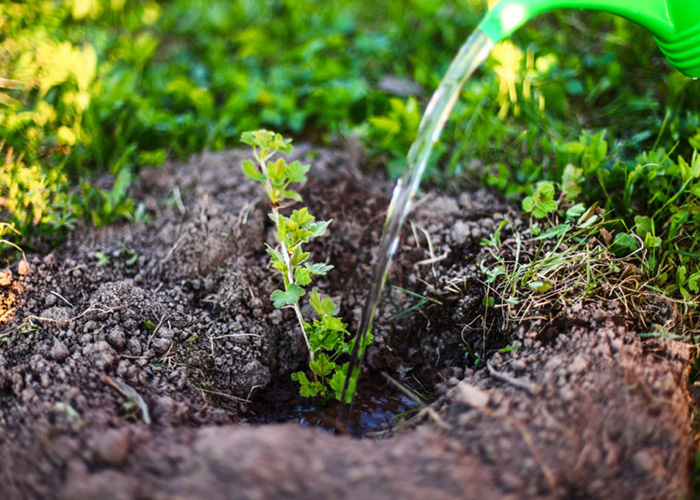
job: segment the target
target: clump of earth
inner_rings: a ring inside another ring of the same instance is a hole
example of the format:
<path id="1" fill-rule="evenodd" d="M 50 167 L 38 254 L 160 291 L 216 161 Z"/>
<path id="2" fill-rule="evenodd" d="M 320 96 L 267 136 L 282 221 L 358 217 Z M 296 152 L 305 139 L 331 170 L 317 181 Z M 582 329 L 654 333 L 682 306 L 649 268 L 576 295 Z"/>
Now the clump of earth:
<path id="1" fill-rule="evenodd" d="M 1 274 L 0 357 L 0 499 L 76 499 L 445 498 L 681 498 L 690 494 L 690 458 L 694 450 L 688 380 L 691 352 L 687 344 L 666 338 L 640 336 L 649 326 L 620 301 L 599 299 L 547 305 L 538 319 L 507 325 L 486 310 L 481 264 L 486 255 L 482 245 L 505 218 L 523 224 L 507 203 L 483 189 L 423 194 L 415 202 L 375 320 L 374 341 L 365 358 L 364 393 L 381 392 L 377 405 L 405 402 L 402 409 L 359 439 L 336 425 L 338 408 L 318 409 L 334 417 L 309 421 L 294 413 L 304 402 L 289 377 L 309 361 L 292 311 L 274 309 L 268 297 L 281 283 L 269 267 L 264 243 L 274 244 L 272 226 L 256 184 L 243 178 L 239 166 L 247 151 L 204 154 L 144 171 L 133 197 L 147 208 L 146 220 L 99 229 L 81 227 L 49 254 L 26 254 L 29 267 L 12 265 Z M 313 166 L 301 195 L 313 215 L 333 220 L 328 235 L 311 244 L 312 260 L 331 263 L 336 268 L 317 285 L 321 294 L 334 298 L 352 332 L 358 323 L 392 186 L 383 180 L 358 174 L 354 152 L 299 146 L 293 154 Z M 655 307 L 654 323 L 674 322 L 673 306 Z M 367 414 L 384 409 L 362 406 Z"/>

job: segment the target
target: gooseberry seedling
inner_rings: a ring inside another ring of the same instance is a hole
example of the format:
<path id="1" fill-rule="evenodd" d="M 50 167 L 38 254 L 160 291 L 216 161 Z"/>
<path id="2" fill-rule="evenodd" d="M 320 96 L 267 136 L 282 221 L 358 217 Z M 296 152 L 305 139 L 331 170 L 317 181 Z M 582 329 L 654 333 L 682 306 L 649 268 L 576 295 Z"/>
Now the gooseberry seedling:
<path id="1" fill-rule="evenodd" d="M 270 202 L 270 218 L 275 225 L 276 247 L 266 245 L 272 267 L 282 275 L 284 288 L 276 290 L 269 296 L 275 308 L 290 308 L 294 310 L 309 352 L 311 379 L 302 371 L 293 374 L 292 378 L 300 383 L 300 394 L 305 397 L 318 397 L 323 404 L 334 398 L 340 401 L 345 383 L 348 363 L 339 364 L 339 358 L 352 352 L 354 341 L 348 341 L 347 325 L 337 317 L 339 310 L 330 298 L 322 298 L 316 289 L 311 290 L 309 303 L 318 317 L 311 323 L 304 320 L 300 303 L 314 277 L 326 275 L 334 266 L 323 263 L 310 263 L 310 252 L 305 252 L 303 246 L 313 238 L 324 235 L 331 221 L 317 221 L 306 207 L 295 209 L 288 217 L 281 213 L 285 202 L 302 202 L 302 197 L 289 185 L 305 182 L 309 166 L 295 161 L 289 164 L 282 156 L 272 160 L 277 153 L 288 154 L 292 151 L 291 140 L 266 129 L 242 133 L 241 141 L 253 147 L 254 160 L 245 160 L 242 164 L 243 172 L 247 177 L 260 183 Z M 354 393 L 356 380 L 351 380 L 346 395 L 348 401 Z"/>

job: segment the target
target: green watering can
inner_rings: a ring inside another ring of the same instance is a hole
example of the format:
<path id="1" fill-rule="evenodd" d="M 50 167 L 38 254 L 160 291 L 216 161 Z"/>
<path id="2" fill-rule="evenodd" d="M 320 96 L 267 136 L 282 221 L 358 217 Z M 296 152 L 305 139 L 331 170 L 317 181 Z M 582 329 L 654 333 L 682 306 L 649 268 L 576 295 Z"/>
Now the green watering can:
<path id="1" fill-rule="evenodd" d="M 640 25 L 651 32 L 661 50 L 672 65 L 688 76 L 700 79 L 700 0 L 538 0 L 502 0 L 486 15 L 478 27 L 495 43 L 507 37 L 526 22 L 537 15 L 550 10 L 559 9 L 581 9 L 603 11 L 624 17 Z"/>

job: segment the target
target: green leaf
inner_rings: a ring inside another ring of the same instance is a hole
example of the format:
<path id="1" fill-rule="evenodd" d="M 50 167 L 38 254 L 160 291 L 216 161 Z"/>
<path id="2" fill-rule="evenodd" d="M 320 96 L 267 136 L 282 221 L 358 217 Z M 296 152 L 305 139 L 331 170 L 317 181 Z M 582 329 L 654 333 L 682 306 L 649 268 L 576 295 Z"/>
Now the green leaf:
<path id="1" fill-rule="evenodd" d="M 308 268 L 304 267 L 297 267 L 294 272 L 295 278 L 295 282 L 302 286 L 305 286 L 312 282 L 312 272 Z"/>
<path id="2" fill-rule="evenodd" d="M 700 291 L 700 272 L 696 272 L 689 277 L 687 281 L 687 286 L 690 291 L 696 294 Z"/>
<path id="3" fill-rule="evenodd" d="M 556 210 L 557 206 L 556 202 L 552 200 L 544 200 L 537 204 L 535 208 L 532 213 L 537 218 L 543 218 L 548 214 Z"/>
<path id="4" fill-rule="evenodd" d="M 333 376 L 329 382 L 329 386 L 335 394 L 335 398 L 340 401 L 342 397 L 342 393 L 345 383 L 346 375 L 337 369 Z M 351 401 L 351 397 L 354 392 L 354 387 L 351 389 L 349 386 L 346 396 L 350 396 L 350 398 L 347 402 L 349 403 Z"/>
<path id="5" fill-rule="evenodd" d="M 282 190 L 280 195 L 284 198 L 291 199 L 298 202 L 303 202 L 302 198 L 300 194 L 293 190 Z"/>
<path id="6" fill-rule="evenodd" d="M 303 397 L 314 397 L 318 394 L 319 390 L 319 383 L 312 384 L 308 379 L 305 373 L 300 371 L 292 374 L 292 380 L 298 381 L 300 385 L 300 395 Z"/>
<path id="7" fill-rule="evenodd" d="M 266 244 L 266 250 L 269 255 L 271 255 L 271 264 L 281 273 L 286 277 L 287 271 L 287 266 L 284 260 L 284 257 L 282 253 L 273 248 Z"/>
<path id="8" fill-rule="evenodd" d="M 529 287 L 534 290 L 540 292 L 545 292 L 551 289 L 552 288 L 552 284 L 550 282 L 546 281 L 541 281 L 537 280 L 539 281 L 534 281 L 528 284 Z"/>
<path id="9" fill-rule="evenodd" d="M 280 252 L 269 245 L 266 244 L 266 252 L 270 255 L 271 255 L 273 261 L 275 260 L 284 261 L 284 255 Z"/>
<path id="10" fill-rule="evenodd" d="M 336 317 L 330 315 L 326 315 L 322 317 L 322 322 L 324 329 L 332 331 L 336 331 L 341 332 L 345 331 L 347 325 L 343 321 Z"/>
<path id="11" fill-rule="evenodd" d="M 295 284 L 290 284 L 284 292 L 281 290 L 275 290 L 270 297 L 275 308 L 281 308 L 290 305 L 296 304 L 301 296 L 305 295 L 305 291 L 299 286 Z"/>
<path id="12" fill-rule="evenodd" d="M 586 210 L 584 203 L 578 203 L 566 210 L 566 217 L 567 221 L 571 220 L 576 219 L 582 215 Z"/>
<path id="13" fill-rule="evenodd" d="M 331 299 L 326 297 L 322 299 L 317 291 L 313 290 L 311 294 L 310 304 L 317 314 L 322 318 L 328 315 L 334 316 L 339 311 Z"/>
<path id="14" fill-rule="evenodd" d="M 660 247 L 662 243 L 662 241 L 660 237 L 656 237 L 651 234 L 652 233 L 647 233 L 644 239 L 644 246 L 647 248 L 653 248 Z"/>
<path id="15" fill-rule="evenodd" d="M 557 204 L 554 200 L 555 188 L 550 182 L 541 182 L 538 185 L 533 195 L 525 198 L 522 203 L 522 207 L 524 211 L 532 213 L 535 218 L 544 218 L 547 214 L 556 210 Z"/>
<path id="16" fill-rule="evenodd" d="M 286 264 L 283 260 L 272 259 L 271 263 L 272 263 L 273 267 L 277 270 L 284 276 L 286 281 L 286 279 L 288 270 L 288 268 Z"/>
<path id="17" fill-rule="evenodd" d="M 297 210 L 294 210 L 289 220 L 294 223 L 298 227 L 303 227 L 313 221 L 314 217 L 309 213 L 307 207 L 302 208 Z"/>
<path id="18" fill-rule="evenodd" d="M 310 254 L 301 250 L 301 244 L 294 249 L 294 251 L 291 260 L 291 265 L 294 267 L 298 266 L 305 262 L 309 258 Z"/>
<path id="19" fill-rule="evenodd" d="M 632 235 L 625 233 L 617 233 L 615 237 L 613 244 L 613 248 L 618 252 L 627 253 L 635 251 L 639 248 L 637 240 Z"/>
<path id="20" fill-rule="evenodd" d="M 319 263 L 311 264 L 307 263 L 306 266 L 313 275 L 325 275 L 335 267 L 324 263 Z"/>
<path id="21" fill-rule="evenodd" d="M 253 131 L 248 131 L 242 133 L 240 140 L 244 143 L 252 147 L 256 146 L 258 145 L 256 141 L 255 136 Z"/>
<path id="22" fill-rule="evenodd" d="M 579 180 L 583 173 L 583 169 L 575 167 L 573 164 L 569 163 L 566 166 L 562 175 L 562 190 L 565 195 L 565 199 L 570 201 L 575 199 L 581 194 L 581 188 L 579 185 Z"/>
<path id="23" fill-rule="evenodd" d="M 320 221 L 316 223 L 310 224 L 308 225 L 308 229 L 311 233 L 311 237 L 323 236 L 326 232 L 327 228 L 332 221 L 333 220 L 327 221 Z"/>
<path id="24" fill-rule="evenodd" d="M 293 149 L 291 145 L 292 139 L 285 139 L 281 134 L 277 133 L 278 134 L 274 134 L 274 139 L 269 142 L 271 149 L 275 149 L 283 153 L 283 154 L 287 154 L 291 153 Z"/>
<path id="25" fill-rule="evenodd" d="M 331 330 L 324 329 L 323 325 L 319 321 L 315 321 L 312 329 L 309 335 L 309 343 L 313 351 L 316 352 L 321 350 L 325 350 L 332 352 L 336 350 L 338 346 L 343 340 L 339 332 Z"/>
<path id="26" fill-rule="evenodd" d="M 273 186 L 280 187 L 284 186 L 286 182 L 287 165 L 285 159 L 280 157 L 275 161 L 267 163 L 267 174 L 269 179 Z"/>
<path id="27" fill-rule="evenodd" d="M 653 237 L 654 229 L 654 224 L 652 219 L 646 216 L 641 216 L 637 215 L 639 216 L 635 216 L 635 231 L 640 238 L 645 239 L 648 234 L 651 234 Z"/>
<path id="28" fill-rule="evenodd" d="M 337 365 L 329 359 L 324 353 L 320 353 L 315 361 L 311 362 L 309 365 L 312 371 L 317 375 L 322 378 L 324 378 L 330 374 Z"/>
<path id="29" fill-rule="evenodd" d="M 329 382 L 329 386 L 335 393 L 335 398 L 340 401 L 347 377 L 348 363 L 344 363 L 340 368 L 336 370 L 333 376 Z M 357 383 L 357 376 L 351 376 L 346 393 L 346 403 L 350 403 L 356 391 Z"/>
<path id="30" fill-rule="evenodd" d="M 689 139 L 690 146 L 697 150 L 700 151 L 700 132 L 693 137 Z"/>
<path id="31" fill-rule="evenodd" d="M 295 161 L 288 165 L 287 174 L 290 182 L 306 182 L 307 179 L 306 174 L 311 167 L 308 165 L 302 165 L 299 161 Z"/>
<path id="32" fill-rule="evenodd" d="M 254 162 L 248 159 L 242 162 L 242 168 L 244 175 L 250 179 L 257 181 L 264 181 L 265 177 L 261 171 L 258 168 Z"/>
<path id="33" fill-rule="evenodd" d="M 686 283 L 687 269 L 686 267 L 681 265 L 677 268 L 676 273 L 676 284 L 680 286 Z"/>

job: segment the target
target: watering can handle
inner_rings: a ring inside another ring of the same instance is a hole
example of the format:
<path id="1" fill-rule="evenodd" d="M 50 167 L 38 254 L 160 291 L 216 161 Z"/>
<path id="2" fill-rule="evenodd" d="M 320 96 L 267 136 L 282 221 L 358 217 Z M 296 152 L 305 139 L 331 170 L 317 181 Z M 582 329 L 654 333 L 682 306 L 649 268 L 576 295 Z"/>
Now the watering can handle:
<path id="1" fill-rule="evenodd" d="M 495 43 L 509 36 L 527 21 L 540 14 L 555 9 L 597 10 L 622 16 L 640 25 L 652 33 L 661 49 L 671 64 L 687 75 L 696 78 L 700 78 L 700 2 L 683 0 L 506 0 L 502 0 L 489 11 L 478 27 Z"/>

